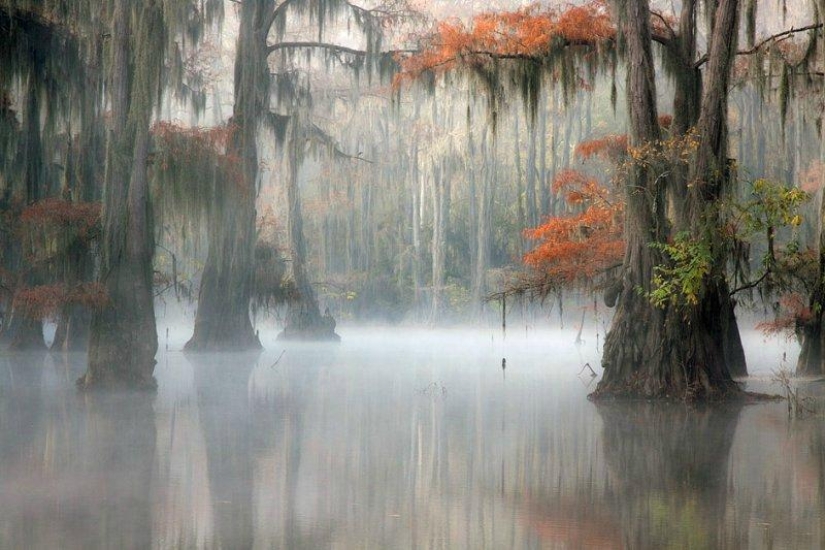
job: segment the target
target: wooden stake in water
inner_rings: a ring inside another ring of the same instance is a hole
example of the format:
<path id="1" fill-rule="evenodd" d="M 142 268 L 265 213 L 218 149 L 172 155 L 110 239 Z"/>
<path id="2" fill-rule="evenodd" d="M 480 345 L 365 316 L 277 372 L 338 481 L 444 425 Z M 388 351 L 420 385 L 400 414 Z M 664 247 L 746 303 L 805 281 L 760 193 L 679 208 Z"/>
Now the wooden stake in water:
<path id="1" fill-rule="evenodd" d="M 506 335 L 506 294 L 502 293 L 501 295 L 502 317 L 502 332 L 504 338 Z"/>

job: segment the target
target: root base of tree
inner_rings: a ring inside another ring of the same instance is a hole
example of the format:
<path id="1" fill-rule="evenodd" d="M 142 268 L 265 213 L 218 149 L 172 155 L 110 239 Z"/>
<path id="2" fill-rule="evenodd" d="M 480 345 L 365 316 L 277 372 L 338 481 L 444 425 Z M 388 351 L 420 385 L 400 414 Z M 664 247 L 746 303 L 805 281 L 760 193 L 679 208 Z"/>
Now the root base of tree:
<path id="1" fill-rule="evenodd" d="M 81 391 L 99 391 L 122 390 L 149 391 L 153 392 L 157 390 L 157 382 L 154 376 L 143 377 L 137 376 L 122 377 L 110 376 L 91 376 L 87 373 L 76 380 L 76 387 Z"/>
<path id="2" fill-rule="evenodd" d="M 257 335 L 253 334 L 236 335 L 228 337 L 224 335 L 220 336 L 214 335 L 210 337 L 199 336 L 199 337 L 194 336 L 184 345 L 184 351 L 189 352 L 238 352 L 262 350 L 263 347 Z"/>

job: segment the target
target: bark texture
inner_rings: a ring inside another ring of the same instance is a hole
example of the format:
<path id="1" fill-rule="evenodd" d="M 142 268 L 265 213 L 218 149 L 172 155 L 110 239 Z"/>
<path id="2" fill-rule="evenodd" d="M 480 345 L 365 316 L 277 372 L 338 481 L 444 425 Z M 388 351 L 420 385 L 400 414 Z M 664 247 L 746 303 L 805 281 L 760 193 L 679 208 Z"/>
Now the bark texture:
<path id="1" fill-rule="evenodd" d="M 668 236 L 664 190 L 669 171 L 665 168 L 640 164 L 635 166 L 626 186 L 626 252 L 623 264 L 623 283 L 611 329 L 606 338 L 603 357 L 604 375 L 593 397 L 622 395 L 695 399 L 724 397 L 738 392 L 729 370 L 725 352 L 725 343 L 730 334 L 732 308 L 724 274 L 725 259 L 721 250 L 714 249 L 711 272 L 704 277 L 697 304 L 653 306 L 648 296 L 655 265 L 662 265 L 666 258 L 649 243 L 665 243 Z M 693 175 L 697 183 L 687 198 L 686 222 L 693 238 L 704 238 L 717 227 L 714 203 L 721 195 L 727 173 L 726 140 L 727 87 L 732 58 L 738 8 L 738 0 L 723 0 L 718 4 L 710 46 L 707 85 L 702 99 L 699 122 L 700 145 Z M 650 15 L 647 0 L 625 0 L 619 4 L 620 29 L 626 45 L 631 148 L 659 140 L 655 85 L 649 23 Z"/>
<path id="2" fill-rule="evenodd" d="M 156 0 L 149 0 L 136 7 L 126 0 L 116 0 L 113 15 L 109 85 L 111 97 L 112 125 L 107 138 L 107 153 L 104 195 L 102 253 L 99 279 L 108 293 L 108 304 L 93 313 L 89 346 L 88 371 L 77 381 L 80 388 L 119 387 L 153 388 L 156 384 L 152 376 L 158 344 L 153 303 L 152 259 L 154 251 L 154 235 L 148 189 L 147 167 L 151 116 L 160 76 L 159 60 L 163 59 L 163 40 L 165 34 L 162 9 Z"/>
<path id="3" fill-rule="evenodd" d="M 298 116 L 293 116 L 288 148 L 289 171 L 287 185 L 288 219 L 288 237 L 292 255 L 292 278 L 294 286 L 294 293 L 288 303 L 284 329 L 278 336 L 278 340 L 294 340 L 339 341 L 340 337 L 335 331 L 336 322 L 327 310 L 322 316 L 317 299 L 306 270 L 306 245 L 303 232 L 301 203 L 298 185 L 298 176 L 301 159 L 301 149 L 307 141 L 303 129 L 307 127 L 300 121 Z"/>
<path id="4" fill-rule="evenodd" d="M 260 121 L 269 108 L 269 74 L 267 62 L 267 0 L 243 2 L 235 65 L 235 103 L 230 125 L 232 136 L 229 153 L 241 160 L 237 182 L 219 182 L 220 188 L 215 190 L 216 199 L 208 223 L 208 254 L 201 281 L 194 333 L 186 345 L 186 350 L 240 350 L 259 349 L 261 345 L 251 323 L 249 309 L 254 277 L 254 252 L 256 241 L 256 214 L 255 201 L 257 193 L 258 167 L 257 135 Z"/>
<path id="5" fill-rule="evenodd" d="M 825 232 L 820 228 L 818 261 L 817 268 L 817 278 L 809 300 L 810 317 L 806 322 L 802 322 L 798 328 L 798 335 L 801 339 L 801 348 L 796 368 L 796 373 L 805 376 L 817 376 L 823 374 L 823 349 L 825 349 L 825 329 L 823 305 L 825 305 Z M 820 197 L 820 223 L 822 222 L 825 211 L 825 197 Z"/>

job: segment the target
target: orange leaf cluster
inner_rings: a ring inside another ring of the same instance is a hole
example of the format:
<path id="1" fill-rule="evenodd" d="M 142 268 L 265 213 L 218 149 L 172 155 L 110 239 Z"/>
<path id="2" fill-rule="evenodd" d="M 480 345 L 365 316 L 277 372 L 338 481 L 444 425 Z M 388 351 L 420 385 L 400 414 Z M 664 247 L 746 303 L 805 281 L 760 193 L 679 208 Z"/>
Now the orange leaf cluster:
<path id="1" fill-rule="evenodd" d="M 615 161 L 627 153 L 628 147 L 628 136 L 625 134 L 614 134 L 605 136 L 601 138 L 581 142 L 576 146 L 575 153 L 580 159 L 589 159 L 593 157 L 600 157 L 608 160 Z"/>
<path id="2" fill-rule="evenodd" d="M 595 180 L 576 170 L 570 169 L 565 169 L 558 174 L 552 184 L 553 193 L 564 193 L 564 198 L 568 205 L 578 205 L 588 203 L 606 205 L 610 203 L 609 191 Z"/>
<path id="3" fill-rule="evenodd" d="M 822 187 L 825 176 L 825 165 L 818 159 L 814 159 L 800 175 L 800 186 L 803 191 L 812 194 L 817 192 Z"/>
<path id="4" fill-rule="evenodd" d="M 25 288 L 18 291 L 14 298 L 14 308 L 30 318 L 34 319 L 55 318 L 66 306 L 77 305 L 89 308 L 102 308 L 108 303 L 108 296 L 102 284 L 98 283 L 80 283 L 70 287 L 64 284 L 43 285 Z"/>
<path id="5" fill-rule="evenodd" d="M 538 242 L 535 248 L 524 256 L 525 265 L 541 272 L 545 276 L 566 285 L 589 282 L 602 271 L 620 262 L 624 251 L 622 224 L 622 202 L 611 201 L 610 191 L 595 180 L 573 170 L 567 170 L 559 174 L 554 183 L 554 190 L 564 192 L 568 203 L 584 206 L 583 210 L 578 214 L 548 218 L 541 226 L 525 231 L 525 236 Z"/>
<path id="6" fill-rule="evenodd" d="M 162 153 L 157 164 L 159 169 L 165 171 L 169 170 L 174 162 L 180 165 L 182 160 L 192 163 L 204 161 L 209 158 L 215 161 L 228 177 L 236 181 L 240 180 L 240 158 L 231 152 L 230 143 L 238 126 L 231 124 L 207 128 L 195 127 L 186 127 L 169 122 L 162 121 L 155 124 L 152 128 L 152 133 Z"/>
<path id="7" fill-rule="evenodd" d="M 615 38 L 615 29 L 605 2 L 597 0 L 582 5 L 569 7 L 563 10 L 533 6 L 510 12 L 490 12 L 477 15 L 469 26 L 455 20 L 440 22 L 435 33 L 427 38 L 422 51 L 401 60 L 402 72 L 396 79 L 396 85 L 405 79 L 414 79 L 429 70 L 447 70 L 460 63 L 472 64 L 482 62 L 493 57 L 539 59 L 547 55 L 556 47 L 566 45 L 597 45 Z"/>
<path id="8" fill-rule="evenodd" d="M 72 202 L 56 198 L 48 198 L 24 208 L 20 217 L 22 223 L 29 228 L 41 228 L 45 227 L 58 230 L 73 230 L 84 239 L 96 232 L 101 222 L 101 203 Z"/>
<path id="9" fill-rule="evenodd" d="M 210 149 L 216 153 L 224 153 L 235 129 L 233 125 L 228 125 L 205 128 L 197 127 L 185 127 L 171 122 L 161 121 L 153 125 L 151 130 L 153 135 L 156 139 L 171 143 L 182 138 L 188 143 L 196 143 L 203 149 Z"/>
<path id="10" fill-rule="evenodd" d="M 651 31 L 654 36 L 664 36 L 668 37 L 672 36 L 673 31 L 671 30 L 678 27 L 678 19 L 672 15 L 666 15 L 658 12 L 656 13 L 651 13 L 650 23 L 651 27 Z"/>
<path id="11" fill-rule="evenodd" d="M 790 293 L 779 298 L 780 310 L 780 314 L 772 321 L 763 322 L 758 324 L 756 328 L 766 334 L 774 334 L 787 333 L 792 335 L 799 325 L 803 325 L 808 322 L 813 318 L 813 314 L 804 297 L 797 293 Z"/>

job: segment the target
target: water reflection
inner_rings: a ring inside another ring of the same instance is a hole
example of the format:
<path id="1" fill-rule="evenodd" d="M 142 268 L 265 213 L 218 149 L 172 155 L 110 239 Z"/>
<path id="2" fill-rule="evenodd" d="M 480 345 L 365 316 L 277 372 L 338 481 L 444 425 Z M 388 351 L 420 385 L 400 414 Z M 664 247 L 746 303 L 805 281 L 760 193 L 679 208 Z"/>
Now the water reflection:
<path id="1" fill-rule="evenodd" d="M 296 344 L 261 355 L 161 355 L 157 371 L 158 395 L 78 395 L 70 385 L 83 369 L 83 356 L 42 355 L 0 357 L 0 547 L 129 548 L 685 548 L 821 548 L 825 540 L 825 430 L 819 418 L 788 423 L 783 404 L 698 409 L 642 403 L 589 403 L 583 363 L 598 364 L 566 336 L 555 339 L 536 334 L 529 340 L 510 335 L 506 344 L 464 333 L 423 340 L 398 332 L 349 337 L 341 346 L 320 347 Z"/>
<path id="2" fill-rule="evenodd" d="M 631 548 L 661 548 L 685 546 L 693 548 L 738 548 L 743 544 L 735 530 L 727 531 L 725 517 L 727 506 L 729 456 L 742 406 L 698 407 L 645 403 L 608 403 L 597 406 L 603 421 L 603 446 L 608 468 L 614 510 L 619 512 L 620 523 L 624 526 L 623 543 Z"/>
<path id="3" fill-rule="evenodd" d="M 151 548 L 151 485 L 156 436 L 152 403 L 154 396 L 145 394 L 81 395 L 54 390 L 53 381 L 63 378 L 60 369 L 65 367 L 45 357 L 35 360 L 30 356 L 26 362 L 6 364 L 8 378 L 3 379 L 0 470 L 0 546 L 7 548 Z"/>
<path id="4" fill-rule="evenodd" d="M 252 419 L 248 394 L 249 377 L 258 359 L 259 354 L 218 354 L 189 356 L 194 372 L 194 383 L 201 426 L 204 436 L 213 518 L 213 539 L 220 548 L 251 548 L 254 534 L 253 527 L 252 496 L 253 492 Z"/>

